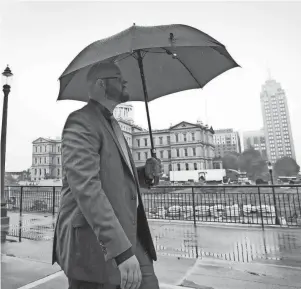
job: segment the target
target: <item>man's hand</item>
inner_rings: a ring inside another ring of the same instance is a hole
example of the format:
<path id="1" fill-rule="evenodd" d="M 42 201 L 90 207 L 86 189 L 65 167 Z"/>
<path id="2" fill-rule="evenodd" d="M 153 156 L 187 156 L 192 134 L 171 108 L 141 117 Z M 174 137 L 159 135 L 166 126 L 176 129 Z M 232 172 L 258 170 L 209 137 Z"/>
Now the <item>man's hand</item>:
<path id="1" fill-rule="evenodd" d="M 134 255 L 119 265 L 118 268 L 121 274 L 121 289 L 138 289 L 140 286 L 142 279 L 139 262 L 138 261 L 135 255 Z"/>
<path id="2" fill-rule="evenodd" d="M 157 185 L 159 181 L 160 176 L 162 176 L 163 172 L 163 167 L 161 163 L 160 159 L 152 158 L 148 158 L 145 165 L 145 176 L 147 179 L 148 180 L 155 180 L 155 183 L 153 184 Z"/>

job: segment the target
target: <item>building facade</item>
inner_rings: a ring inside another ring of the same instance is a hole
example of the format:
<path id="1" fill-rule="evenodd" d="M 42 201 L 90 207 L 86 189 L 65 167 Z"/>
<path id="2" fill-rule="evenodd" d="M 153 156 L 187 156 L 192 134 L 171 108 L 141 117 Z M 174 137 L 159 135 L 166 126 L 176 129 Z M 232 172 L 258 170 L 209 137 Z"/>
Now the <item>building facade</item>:
<path id="1" fill-rule="evenodd" d="M 212 127 L 205 126 L 200 122 L 194 123 L 182 122 L 167 129 L 153 131 L 154 144 L 157 152 L 157 157 L 161 159 L 165 175 L 169 175 L 169 172 L 175 170 L 190 170 L 213 169 L 214 147 L 213 137 L 215 132 Z M 32 164 L 31 177 L 32 181 L 36 181 L 43 180 L 47 178 L 61 178 L 62 169 L 61 166 L 61 141 L 59 138 L 55 139 L 45 138 L 41 137 L 33 142 Z M 150 150 L 151 149 L 149 132 L 133 123 L 133 107 L 129 105 L 123 104 L 116 107 L 114 111 L 114 115 L 118 122 L 131 150 L 136 166 L 140 166 L 144 165 L 146 160 L 151 157 Z"/>
<path id="2" fill-rule="evenodd" d="M 213 140 L 214 130 L 200 123 L 192 124 L 184 121 L 167 129 L 153 131 L 154 145 L 156 149 L 157 156 L 162 162 L 165 175 L 169 175 L 170 171 L 190 170 L 213 169 L 214 147 Z M 150 139 L 148 131 L 144 130 L 145 131 L 137 131 L 133 132 L 133 137 L 132 150 L 133 156 L 136 166 L 141 166 L 145 164 L 146 159 L 151 157 L 150 152 Z"/>
<path id="3" fill-rule="evenodd" d="M 264 127 L 264 132 L 266 144 L 267 156 L 270 161 L 274 163 L 280 158 L 286 156 L 291 157 L 295 160 L 295 152 L 292 133 L 291 126 L 290 117 L 288 108 L 287 99 L 284 91 L 279 83 L 274 80 L 268 79 L 262 87 L 260 98 Z"/>
<path id="4" fill-rule="evenodd" d="M 31 181 L 36 181 L 43 180 L 48 178 L 57 179 L 61 179 L 62 175 L 61 162 L 61 139 L 59 138 L 54 139 L 41 137 L 33 141 L 32 159 L 31 176 Z"/>
<path id="5" fill-rule="evenodd" d="M 218 158 L 225 157 L 223 156 L 229 152 L 234 152 L 241 153 L 241 146 L 239 133 L 234 131 L 233 129 L 221 129 L 219 130 L 215 130 L 215 133 L 213 137 L 213 141 L 215 146 L 215 157 Z"/>
<path id="6" fill-rule="evenodd" d="M 134 117 L 134 110 L 132 105 L 124 103 L 125 104 L 120 104 L 114 109 L 113 114 L 116 119 L 122 119 L 127 121 L 128 122 L 133 123 Z"/>
<path id="7" fill-rule="evenodd" d="M 265 140 L 265 136 L 264 129 L 260 129 L 260 130 L 247 131 L 243 132 L 243 140 L 244 150 L 246 150 L 252 148 L 259 151 L 261 154 L 263 158 L 267 158 L 266 144 Z"/>

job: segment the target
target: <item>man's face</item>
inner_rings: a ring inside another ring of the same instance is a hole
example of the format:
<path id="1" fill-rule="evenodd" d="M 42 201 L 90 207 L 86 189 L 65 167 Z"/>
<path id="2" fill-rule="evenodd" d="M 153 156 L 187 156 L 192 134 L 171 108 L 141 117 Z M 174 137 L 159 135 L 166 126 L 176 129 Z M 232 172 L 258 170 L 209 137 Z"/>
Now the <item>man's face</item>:
<path id="1" fill-rule="evenodd" d="M 121 103 L 129 101 L 129 93 L 127 87 L 127 81 L 124 80 L 121 73 L 119 69 L 118 70 L 114 76 L 104 79 L 106 89 L 107 97 L 112 100 L 117 101 L 115 102 Z"/>
<path id="2" fill-rule="evenodd" d="M 96 82 L 94 86 L 94 94 L 99 96 L 103 95 L 105 90 L 106 97 L 111 100 L 117 103 L 121 103 L 129 101 L 129 94 L 127 88 L 127 83 L 124 79 L 117 65 L 113 65 L 108 67 L 108 69 L 100 71 L 96 78 Z"/>

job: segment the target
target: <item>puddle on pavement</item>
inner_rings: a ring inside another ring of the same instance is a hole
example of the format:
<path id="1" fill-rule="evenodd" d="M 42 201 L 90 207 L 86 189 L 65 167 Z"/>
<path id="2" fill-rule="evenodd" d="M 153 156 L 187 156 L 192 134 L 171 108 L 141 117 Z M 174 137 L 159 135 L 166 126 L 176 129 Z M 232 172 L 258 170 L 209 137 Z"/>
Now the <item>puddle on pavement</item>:
<path id="1" fill-rule="evenodd" d="M 170 224 L 157 227 L 151 224 L 152 235 L 157 252 L 159 256 L 171 256 L 181 258 L 209 258 L 246 263 L 258 260 L 263 260 L 280 261 L 291 256 L 295 257 L 300 255 L 301 247 L 301 230 L 277 230 L 276 228 L 263 231 L 260 230 L 236 229 L 201 227 L 196 227 L 188 225 L 176 225 Z M 55 219 L 48 219 L 45 223 L 45 219 L 31 218 L 22 218 L 20 223 L 10 227 L 9 236 L 40 241 L 52 241 L 55 224 Z M 300 256 L 299 265 L 301 268 L 301 256 Z"/>
<path id="2" fill-rule="evenodd" d="M 230 230 L 221 229 L 218 233 L 218 229 L 213 229 L 205 228 L 196 230 L 192 228 L 180 230 L 177 226 L 173 226 L 167 229 L 163 228 L 154 232 L 154 241 L 158 255 L 179 257 L 182 258 L 210 258 L 230 261 L 247 263 L 255 261 L 266 260 L 273 262 L 278 261 L 292 257 L 300 256 L 301 246 L 301 235 L 300 230 L 287 231 L 274 229 L 262 231 L 258 230 Z M 300 259 L 299 261 L 298 265 L 300 268 Z"/>

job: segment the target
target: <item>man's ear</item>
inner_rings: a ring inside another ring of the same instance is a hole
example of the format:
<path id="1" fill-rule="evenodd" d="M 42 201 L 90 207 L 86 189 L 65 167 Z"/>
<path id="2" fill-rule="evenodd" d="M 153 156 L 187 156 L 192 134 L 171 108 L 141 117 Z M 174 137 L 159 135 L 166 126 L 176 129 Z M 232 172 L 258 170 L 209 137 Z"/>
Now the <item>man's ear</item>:
<path id="1" fill-rule="evenodd" d="M 96 81 L 96 85 L 104 88 L 105 89 L 106 89 L 106 85 L 105 81 L 101 79 L 97 79 Z"/>

